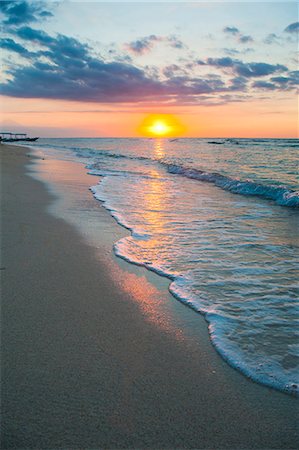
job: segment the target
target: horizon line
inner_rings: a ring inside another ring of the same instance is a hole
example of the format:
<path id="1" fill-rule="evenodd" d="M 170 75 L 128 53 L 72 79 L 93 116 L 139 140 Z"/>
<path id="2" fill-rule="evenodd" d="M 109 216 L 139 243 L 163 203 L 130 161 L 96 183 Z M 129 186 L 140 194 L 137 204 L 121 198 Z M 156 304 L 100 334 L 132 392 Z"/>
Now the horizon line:
<path id="1" fill-rule="evenodd" d="M 261 136 L 253 137 L 244 136 L 240 137 L 233 136 L 227 137 L 229 136 L 192 136 L 170 137 L 159 137 L 137 136 L 51 136 L 53 137 L 47 136 L 48 137 L 42 136 L 38 139 L 136 139 L 159 140 L 170 140 L 193 139 L 250 139 L 290 139 L 299 140 L 299 135 L 296 137 L 265 137 Z"/>

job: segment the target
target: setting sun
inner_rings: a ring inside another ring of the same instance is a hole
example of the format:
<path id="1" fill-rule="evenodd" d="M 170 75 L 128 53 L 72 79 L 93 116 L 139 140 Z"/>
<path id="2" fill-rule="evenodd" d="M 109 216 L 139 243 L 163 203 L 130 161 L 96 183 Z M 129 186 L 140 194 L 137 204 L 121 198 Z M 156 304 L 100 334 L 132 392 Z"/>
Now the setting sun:
<path id="1" fill-rule="evenodd" d="M 175 116 L 170 114 L 149 114 L 143 121 L 140 126 L 138 130 L 140 134 L 144 136 L 159 137 L 164 137 L 177 136 L 182 134 L 185 130 L 185 128 Z"/>
<path id="2" fill-rule="evenodd" d="M 164 135 L 168 133 L 171 129 L 167 124 L 161 121 L 157 121 L 153 123 L 154 124 L 147 129 L 152 133 L 156 135 Z"/>

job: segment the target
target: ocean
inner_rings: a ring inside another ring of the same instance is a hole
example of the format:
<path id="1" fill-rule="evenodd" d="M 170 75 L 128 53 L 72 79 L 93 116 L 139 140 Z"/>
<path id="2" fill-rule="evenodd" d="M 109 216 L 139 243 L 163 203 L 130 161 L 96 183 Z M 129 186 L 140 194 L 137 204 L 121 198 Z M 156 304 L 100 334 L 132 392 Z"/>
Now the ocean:
<path id="1" fill-rule="evenodd" d="M 115 254 L 132 263 L 140 265 L 170 279 L 169 290 L 175 297 L 206 318 L 212 344 L 229 364 L 254 381 L 291 394 L 297 394 L 299 389 L 298 290 L 298 215 L 299 197 L 297 180 L 299 139 L 202 139 L 188 138 L 174 139 L 55 138 L 41 139 L 31 146 L 52 158 L 80 161 L 95 178 L 91 190 L 96 200 L 100 201 L 119 224 L 130 230 L 130 235 L 114 243 Z"/>

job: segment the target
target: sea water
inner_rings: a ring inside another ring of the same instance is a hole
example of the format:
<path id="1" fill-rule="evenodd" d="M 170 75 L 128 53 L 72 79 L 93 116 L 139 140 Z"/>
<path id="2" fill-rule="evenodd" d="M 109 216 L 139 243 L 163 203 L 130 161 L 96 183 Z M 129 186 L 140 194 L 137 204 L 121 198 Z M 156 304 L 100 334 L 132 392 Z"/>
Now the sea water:
<path id="1" fill-rule="evenodd" d="M 91 189 L 94 195 L 118 222 L 132 232 L 114 244 L 115 254 L 130 262 L 144 266 L 170 279 L 170 293 L 206 318 L 212 343 L 227 362 L 255 381 L 289 393 L 298 394 L 299 378 L 299 359 L 297 283 L 298 253 L 298 187 L 296 183 L 299 141 L 292 139 L 41 139 L 35 146 L 57 158 L 79 160 L 86 165 L 89 173 L 95 176 L 95 182 Z"/>

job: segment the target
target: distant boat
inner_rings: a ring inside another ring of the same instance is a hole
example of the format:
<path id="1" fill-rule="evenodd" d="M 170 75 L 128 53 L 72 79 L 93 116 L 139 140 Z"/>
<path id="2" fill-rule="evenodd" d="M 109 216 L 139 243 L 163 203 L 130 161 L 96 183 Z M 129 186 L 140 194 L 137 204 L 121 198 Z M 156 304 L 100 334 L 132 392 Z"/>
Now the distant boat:
<path id="1" fill-rule="evenodd" d="M 38 137 L 31 137 L 33 138 L 27 137 L 27 134 L 23 133 L 18 133 L 4 132 L 0 132 L 0 142 L 18 142 L 20 141 L 33 142 L 40 138 Z"/>
<path id="2" fill-rule="evenodd" d="M 39 137 L 36 137 L 30 138 L 29 137 L 24 139 L 23 140 L 31 142 L 33 142 L 39 139 Z"/>

